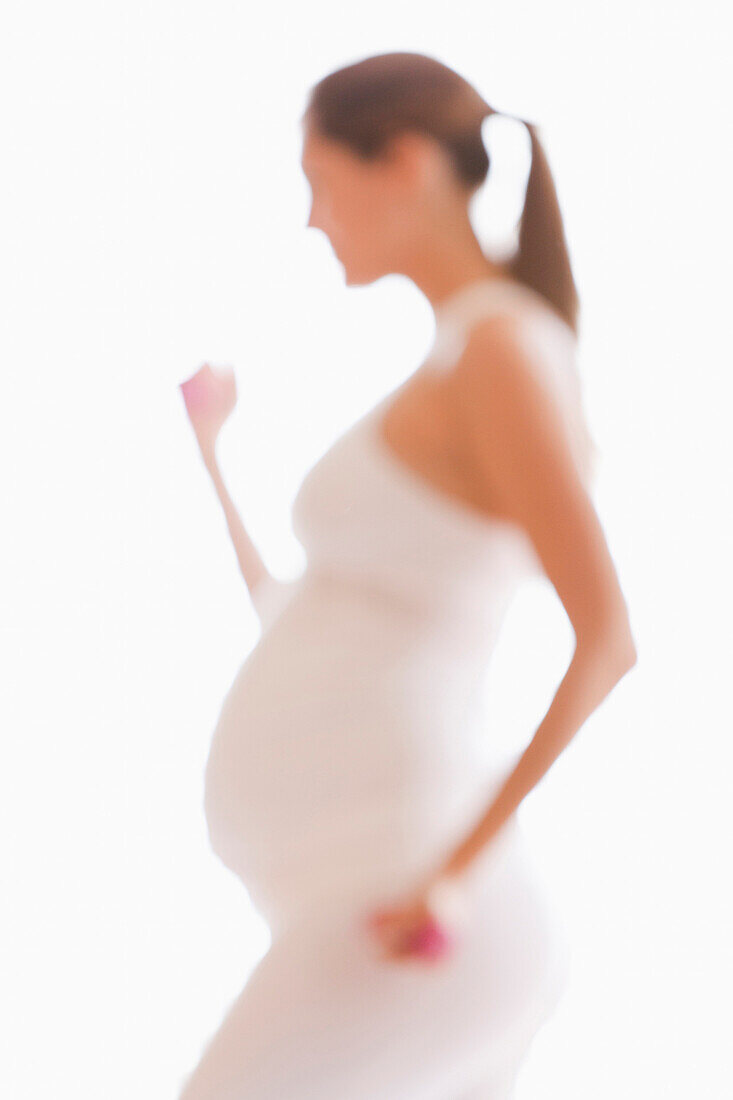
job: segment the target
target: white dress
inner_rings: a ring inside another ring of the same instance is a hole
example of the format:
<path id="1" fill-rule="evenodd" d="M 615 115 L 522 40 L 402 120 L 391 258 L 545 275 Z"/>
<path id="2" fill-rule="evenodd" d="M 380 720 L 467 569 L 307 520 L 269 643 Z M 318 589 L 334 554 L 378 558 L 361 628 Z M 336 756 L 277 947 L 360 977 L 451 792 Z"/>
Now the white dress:
<path id="1" fill-rule="evenodd" d="M 343 433 L 304 477 L 292 508 L 293 530 L 306 551 L 306 571 L 294 581 L 273 580 L 253 596 L 263 631 L 224 698 L 206 766 L 204 805 L 212 849 L 242 881 L 270 928 L 273 940 L 187 1079 L 179 1100 L 471 1100 L 507 1097 L 528 1044 L 556 1006 L 566 983 L 570 955 L 564 927 L 535 874 L 515 815 L 465 874 L 472 905 L 469 922 L 452 957 L 437 964 L 385 960 L 363 928 L 363 917 L 381 904 L 401 897 L 470 831 L 513 764 L 492 754 L 491 731 L 485 712 L 485 675 L 502 621 L 521 580 L 542 570 L 531 544 L 520 528 L 485 515 L 435 487 L 398 458 L 380 437 L 380 416 L 394 392 Z M 583 477 L 590 477 L 588 442 L 574 357 L 575 337 L 553 311 L 528 289 L 483 279 L 464 287 L 436 310 L 435 343 L 420 371 L 451 369 L 472 320 L 498 308 L 519 311 L 528 340 L 542 341 L 548 381 L 561 405 Z"/>

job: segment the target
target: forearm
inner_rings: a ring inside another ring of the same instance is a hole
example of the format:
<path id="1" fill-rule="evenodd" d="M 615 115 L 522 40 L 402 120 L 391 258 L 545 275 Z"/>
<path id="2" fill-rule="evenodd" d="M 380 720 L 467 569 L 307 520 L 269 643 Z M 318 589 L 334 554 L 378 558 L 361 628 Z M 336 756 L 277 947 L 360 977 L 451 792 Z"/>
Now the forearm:
<path id="1" fill-rule="evenodd" d="M 235 550 L 240 569 L 251 596 L 259 585 L 270 576 L 266 566 L 248 534 L 224 483 L 213 448 L 202 451 L 204 462 L 214 485 L 225 515 L 228 528 Z"/>
<path id="2" fill-rule="evenodd" d="M 587 719 L 635 663 L 636 656 L 633 644 L 625 630 L 612 635 L 606 635 L 605 639 L 576 646 L 572 660 L 547 712 L 526 750 L 471 833 L 442 865 L 441 872 L 450 875 L 459 875 L 499 831 L 527 795 L 541 779 Z"/>

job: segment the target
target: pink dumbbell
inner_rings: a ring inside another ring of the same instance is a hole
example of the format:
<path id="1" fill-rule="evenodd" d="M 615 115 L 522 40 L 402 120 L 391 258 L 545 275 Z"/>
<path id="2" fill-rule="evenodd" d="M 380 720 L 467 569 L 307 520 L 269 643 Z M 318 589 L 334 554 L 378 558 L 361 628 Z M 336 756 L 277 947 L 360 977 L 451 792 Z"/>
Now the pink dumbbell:
<path id="1" fill-rule="evenodd" d="M 436 919 L 429 919 L 410 935 L 405 944 L 405 948 L 409 953 L 428 958 L 438 958 L 443 956 L 453 947 L 454 939 Z"/>

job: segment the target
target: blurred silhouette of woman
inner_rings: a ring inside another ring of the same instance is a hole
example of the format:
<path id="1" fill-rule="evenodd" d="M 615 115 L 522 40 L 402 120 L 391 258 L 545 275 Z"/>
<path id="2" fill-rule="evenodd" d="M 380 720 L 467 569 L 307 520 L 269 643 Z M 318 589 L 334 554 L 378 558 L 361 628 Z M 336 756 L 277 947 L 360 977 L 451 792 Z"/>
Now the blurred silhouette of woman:
<path id="1" fill-rule="evenodd" d="M 213 850 L 242 881 L 272 930 L 272 942 L 185 1081 L 180 1100 L 496 1100 L 509 1098 L 528 1047 L 566 989 L 570 955 L 563 923 L 535 872 L 514 812 L 585 721 L 637 659 L 627 608 L 591 496 L 595 449 L 585 421 L 577 364 L 577 299 L 553 180 L 535 128 L 531 123 L 532 161 L 515 255 L 502 264 L 485 254 L 471 226 L 468 203 L 490 168 L 481 123 L 494 111 L 467 81 L 436 59 L 416 53 L 388 53 L 367 58 L 327 75 L 312 89 L 303 118 L 302 166 L 313 195 L 308 225 L 325 233 L 351 286 L 401 272 L 427 297 L 434 314 L 436 335 L 428 356 L 407 381 L 347 429 L 304 476 L 292 506 L 293 530 L 306 551 L 307 567 L 296 580 L 278 580 L 267 571 L 231 503 L 215 460 L 215 437 L 236 399 L 232 373 L 203 368 L 182 388 L 202 453 L 218 491 L 262 631 L 226 695 L 213 736 L 205 776 L 205 813 Z M 521 580 L 540 573 L 552 582 L 575 630 L 575 648 L 566 675 L 528 747 L 511 769 L 494 753 L 482 686 L 503 619 Z"/>

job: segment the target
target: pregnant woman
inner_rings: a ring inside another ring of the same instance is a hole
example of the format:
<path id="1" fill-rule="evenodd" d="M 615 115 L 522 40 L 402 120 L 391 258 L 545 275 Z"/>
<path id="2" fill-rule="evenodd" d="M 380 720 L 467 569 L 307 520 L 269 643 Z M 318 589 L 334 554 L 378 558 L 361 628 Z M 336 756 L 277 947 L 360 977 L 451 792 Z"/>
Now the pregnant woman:
<path id="1" fill-rule="evenodd" d="M 342 433 L 302 480 L 290 514 L 308 564 L 297 580 L 281 581 L 267 571 L 230 502 L 215 459 L 215 439 L 236 398 L 233 373 L 203 368 L 182 386 L 187 408 L 222 505 L 262 631 L 223 701 L 206 765 L 204 807 L 213 850 L 241 880 L 272 931 L 271 943 L 183 1084 L 182 1100 L 506 1100 L 530 1044 L 563 995 L 570 961 L 565 929 L 535 872 L 514 812 L 595 709 L 636 661 L 627 608 L 591 496 L 595 449 L 585 421 L 577 367 L 576 296 L 552 177 L 534 127 L 528 124 L 534 154 L 515 255 L 504 264 L 485 255 L 471 227 L 468 202 L 489 171 L 481 124 L 493 109 L 454 71 L 424 54 L 394 53 L 371 57 L 328 75 L 312 90 L 303 121 L 302 166 L 313 195 L 308 224 L 326 234 L 350 284 L 364 285 L 397 271 L 410 279 L 430 303 L 436 326 L 429 355 L 407 381 Z M 504 766 L 493 749 L 483 692 L 486 670 L 506 612 L 523 578 L 544 574 L 558 593 L 576 635 L 572 660 L 543 720 L 514 768 Z"/>

